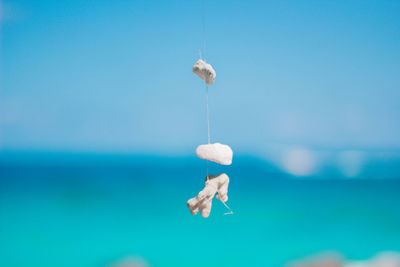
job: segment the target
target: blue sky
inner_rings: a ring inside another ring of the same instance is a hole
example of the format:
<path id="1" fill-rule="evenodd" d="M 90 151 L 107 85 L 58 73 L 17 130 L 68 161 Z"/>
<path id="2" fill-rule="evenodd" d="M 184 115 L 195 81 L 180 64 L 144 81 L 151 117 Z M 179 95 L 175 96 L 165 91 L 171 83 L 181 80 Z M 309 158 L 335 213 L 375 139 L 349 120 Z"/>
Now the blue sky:
<path id="1" fill-rule="evenodd" d="M 202 45 L 201 1 L 72 1 L 3 1 L 0 109 L 1 144 L 2 150 L 119 151 L 137 153 L 192 153 L 196 146 L 207 141 L 204 84 L 190 71 Z M 326 150 L 353 150 L 400 151 L 400 1 L 206 1 L 207 61 L 213 65 L 217 73 L 216 83 L 210 88 L 211 140 L 229 144 L 237 151 L 260 153 L 282 146 L 295 146 Z"/>

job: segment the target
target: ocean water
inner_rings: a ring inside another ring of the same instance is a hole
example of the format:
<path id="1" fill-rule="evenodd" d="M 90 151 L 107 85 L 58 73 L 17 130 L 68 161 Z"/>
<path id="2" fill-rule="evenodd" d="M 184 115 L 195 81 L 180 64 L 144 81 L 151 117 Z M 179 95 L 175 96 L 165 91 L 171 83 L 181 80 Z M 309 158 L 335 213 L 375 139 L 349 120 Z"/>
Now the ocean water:
<path id="1" fill-rule="evenodd" d="M 384 179 L 366 174 L 370 179 L 343 179 L 327 173 L 323 179 L 302 179 L 289 176 L 266 162 L 253 157 L 237 157 L 231 167 L 218 168 L 214 165 L 210 166 L 210 173 L 226 172 L 230 178 L 228 205 L 233 209 L 234 215 L 222 215 L 227 210 L 219 201 L 214 200 L 211 216 L 205 220 L 200 215 L 192 216 L 186 206 L 186 201 L 196 195 L 203 187 L 205 175 L 205 162 L 192 157 L 181 157 L 66 155 L 31 155 L 27 157 L 14 157 L 11 161 L 4 156 L 0 162 L 0 266 L 8 267 L 17 266 L 77 266 L 109 266 L 124 258 L 138 258 L 152 266 L 284 266 L 287 262 L 326 251 L 336 251 L 350 259 L 365 259 L 383 251 L 400 251 L 400 179 Z"/>

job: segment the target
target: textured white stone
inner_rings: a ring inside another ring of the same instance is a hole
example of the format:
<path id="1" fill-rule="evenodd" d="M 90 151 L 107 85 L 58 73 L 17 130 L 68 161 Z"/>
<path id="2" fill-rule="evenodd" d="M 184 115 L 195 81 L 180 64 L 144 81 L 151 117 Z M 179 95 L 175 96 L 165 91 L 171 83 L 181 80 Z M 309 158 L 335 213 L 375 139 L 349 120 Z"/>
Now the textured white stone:
<path id="1" fill-rule="evenodd" d="M 213 84 L 216 76 L 216 72 L 215 71 L 210 64 L 208 64 L 204 61 L 200 59 L 194 64 L 193 68 L 193 72 L 201 78 L 201 79 L 206 81 L 206 84 L 211 85 Z"/>
<path id="2" fill-rule="evenodd" d="M 233 152 L 231 148 L 227 145 L 222 144 L 218 143 L 213 143 L 215 144 L 210 144 L 202 145 L 198 146 L 196 150 L 196 154 L 199 158 L 211 161 L 218 163 L 222 165 L 231 165 L 232 163 Z"/>
<path id="3" fill-rule="evenodd" d="M 205 218 L 209 217 L 211 211 L 212 203 L 213 198 L 216 193 L 218 193 L 216 198 L 224 203 L 228 200 L 227 191 L 228 193 L 229 177 L 224 173 L 217 175 L 209 175 L 205 182 L 205 186 L 203 190 L 199 192 L 197 196 L 187 201 L 187 205 L 193 215 L 197 214 L 200 209 L 201 213 L 201 216 Z"/>

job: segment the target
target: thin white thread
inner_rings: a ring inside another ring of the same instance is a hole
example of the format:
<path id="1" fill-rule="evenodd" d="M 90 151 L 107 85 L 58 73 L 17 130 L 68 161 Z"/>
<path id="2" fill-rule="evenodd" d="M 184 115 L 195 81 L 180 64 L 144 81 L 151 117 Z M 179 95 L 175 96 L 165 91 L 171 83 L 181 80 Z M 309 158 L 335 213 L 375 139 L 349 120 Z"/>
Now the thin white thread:
<path id="1" fill-rule="evenodd" d="M 206 1 L 202 0 L 201 4 L 203 5 L 201 5 L 202 11 L 202 23 L 203 33 L 202 31 L 203 37 L 202 35 L 203 39 L 203 52 L 204 60 L 206 60 L 206 35 L 205 18 L 205 2 Z"/>
<path id="2" fill-rule="evenodd" d="M 200 48 L 199 51 L 200 59 L 202 59 L 202 54 L 204 58 L 204 61 L 206 61 L 206 36 L 205 15 L 205 0 L 201 0 L 202 14 L 202 25 L 203 49 L 203 53 L 202 53 Z M 211 142 L 210 131 L 210 121 L 209 108 L 208 91 L 208 87 L 206 83 L 206 103 L 207 119 L 208 139 L 208 144 L 212 143 Z M 225 213 L 223 214 L 225 215 L 233 214 L 233 212 L 226 203 L 221 201 L 225 207 L 230 211 Z M 208 160 L 206 160 L 207 168 L 207 182 L 209 179 L 209 165 Z"/>
<path id="3" fill-rule="evenodd" d="M 208 87 L 206 84 L 206 105 L 207 117 L 207 121 L 208 137 L 208 144 L 210 144 L 211 137 L 210 136 L 210 123 L 209 106 L 208 91 Z"/>
<path id="4" fill-rule="evenodd" d="M 232 210 L 230 208 L 225 202 L 221 201 L 225 207 L 230 211 L 225 213 L 223 214 L 226 215 L 234 214 Z"/>
<path id="5" fill-rule="evenodd" d="M 206 106 L 207 122 L 208 138 L 208 144 L 210 144 L 210 123 L 209 108 L 208 91 L 208 87 L 206 83 Z M 209 165 L 208 160 L 206 160 L 207 172 L 207 177 L 208 179 L 209 171 Z"/>

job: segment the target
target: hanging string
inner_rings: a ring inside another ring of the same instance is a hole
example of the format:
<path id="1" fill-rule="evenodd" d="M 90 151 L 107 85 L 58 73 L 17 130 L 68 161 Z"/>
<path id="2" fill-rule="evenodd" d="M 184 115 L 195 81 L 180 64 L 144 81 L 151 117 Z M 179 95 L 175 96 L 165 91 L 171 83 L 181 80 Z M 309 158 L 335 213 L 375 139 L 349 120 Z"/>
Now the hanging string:
<path id="1" fill-rule="evenodd" d="M 203 50 L 199 49 L 199 53 L 200 59 L 204 58 L 204 61 L 206 61 L 206 36 L 205 15 L 205 0 L 201 0 L 202 16 L 202 32 L 203 46 Z M 210 129 L 210 121 L 208 91 L 208 86 L 206 83 L 205 87 L 206 95 L 206 106 L 207 122 L 208 140 L 208 144 L 212 143 L 211 142 Z M 223 204 L 229 211 L 223 214 L 226 215 L 233 214 L 233 212 L 226 203 L 221 201 Z M 207 159 L 206 162 L 207 166 L 206 171 L 207 172 L 206 179 L 208 182 L 209 178 L 209 163 Z"/>
<path id="2" fill-rule="evenodd" d="M 206 83 L 206 107 L 207 121 L 208 137 L 208 144 L 210 144 L 210 123 L 209 108 L 208 91 L 208 87 Z M 206 176 L 208 180 L 209 170 L 209 165 L 208 160 L 206 160 L 207 172 L 207 176 Z"/>
<path id="3" fill-rule="evenodd" d="M 208 87 L 206 84 L 206 105 L 207 117 L 207 121 L 208 137 L 208 144 L 210 144 L 211 137 L 210 136 L 210 121 L 209 108 L 208 91 Z"/>
<path id="4" fill-rule="evenodd" d="M 202 0 L 201 2 L 202 16 L 202 26 L 203 32 L 202 30 L 203 44 L 203 51 L 199 50 L 200 56 L 201 59 L 203 54 L 203 56 L 205 61 L 206 61 L 206 36 L 205 17 L 205 0 Z M 208 137 L 208 144 L 210 144 L 210 125 L 209 110 L 208 91 L 208 86 L 206 83 L 205 87 L 206 91 L 206 101 L 207 117 Z M 208 175 L 208 164 L 207 166 L 207 177 Z"/>
<path id="5" fill-rule="evenodd" d="M 234 214 L 232 210 L 230 208 L 226 203 L 221 201 L 225 207 L 230 211 L 227 212 L 223 214 L 226 215 Z"/>
<path id="6" fill-rule="evenodd" d="M 203 55 L 204 61 L 206 61 L 206 36 L 205 17 L 205 0 L 201 0 L 201 6 L 202 26 L 202 32 L 203 46 L 203 50 L 202 52 L 199 48 L 200 58 L 201 60 Z M 207 119 L 208 139 L 208 144 L 210 144 L 210 123 L 209 114 L 208 87 L 206 83 L 205 87 L 206 95 L 206 105 Z M 207 168 L 206 169 L 207 179 L 208 181 L 209 169 L 209 165 L 208 160 L 206 160 L 206 164 Z"/>
<path id="7" fill-rule="evenodd" d="M 203 0 L 201 1 L 202 17 L 202 30 L 203 48 L 203 55 L 205 62 L 206 60 L 206 35 L 205 18 L 205 0 Z"/>

